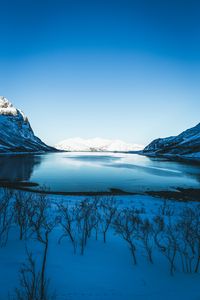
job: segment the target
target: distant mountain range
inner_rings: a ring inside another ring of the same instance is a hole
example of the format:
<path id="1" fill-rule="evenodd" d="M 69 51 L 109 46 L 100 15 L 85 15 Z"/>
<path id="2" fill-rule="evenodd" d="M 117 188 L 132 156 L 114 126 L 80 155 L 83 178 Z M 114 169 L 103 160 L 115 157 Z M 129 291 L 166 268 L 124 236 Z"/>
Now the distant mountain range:
<path id="1" fill-rule="evenodd" d="M 71 138 L 60 142 L 55 147 L 60 150 L 70 151 L 85 152 L 91 152 L 89 151 L 98 152 L 125 152 L 142 150 L 144 148 L 142 145 L 134 144 L 127 143 L 120 140 L 114 140 L 98 138 L 89 139 L 75 138 Z"/>
<path id="2" fill-rule="evenodd" d="M 198 125 L 183 132 L 177 136 L 173 136 L 165 138 L 160 138 L 156 139 L 153 141 L 147 146 L 146 146 L 142 152 L 142 154 L 150 156 L 158 156 L 175 159 L 182 159 L 193 160 L 197 161 L 198 159 L 200 162 L 200 122 Z"/>
<path id="3" fill-rule="evenodd" d="M 34 134 L 27 117 L 23 113 L 21 110 L 17 109 L 4 97 L 0 95 L 0 153 L 15 152 L 30 152 L 51 151 L 56 150 L 52 147 L 48 146 L 44 143 L 37 137 Z"/>

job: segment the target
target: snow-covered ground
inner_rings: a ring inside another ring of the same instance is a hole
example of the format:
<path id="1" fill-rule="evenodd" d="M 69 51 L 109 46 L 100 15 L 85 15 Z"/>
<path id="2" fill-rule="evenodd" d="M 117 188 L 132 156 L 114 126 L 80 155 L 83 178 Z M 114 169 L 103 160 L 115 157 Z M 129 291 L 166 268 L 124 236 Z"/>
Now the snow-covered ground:
<path id="1" fill-rule="evenodd" d="M 174 276 L 169 275 L 169 266 L 165 257 L 156 251 L 154 254 L 154 264 L 150 264 L 147 260 L 143 251 L 139 249 L 136 253 L 138 260 L 138 264 L 134 265 L 130 252 L 126 244 L 113 230 L 109 230 L 106 244 L 100 234 L 97 242 L 93 236 L 89 240 L 84 255 L 80 255 L 78 250 L 74 255 L 70 241 L 66 238 L 58 245 L 58 240 L 62 233 L 59 224 L 50 235 L 50 242 L 47 260 L 47 268 L 46 272 L 47 276 L 50 280 L 49 285 L 51 291 L 56 292 L 52 299 L 65 300 L 129 300 L 167 300 L 171 299 L 192 300 L 196 300 L 200 299 L 200 274 L 184 274 L 178 268 Z M 7 299 L 8 291 L 12 297 L 15 288 L 19 286 L 19 275 L 18 271 L 22 263 L 26 261 L 25 248 L 25 243 L 36 259 L 40 258 L 43 253 L 43 245 L 36 240 L 24 241 L 19 241 L 19 230 L 13 225 L 8 240 L 7 245 L 0 249 L 0 299 Z M 163 205 L 163 200 L 147 196 L 134 196 L 115 196 L 119 208 L 134 207 L 141 210 L 148 218 L 153 218 L 157 213 L 161 205 Z M 47 196 L 54 204 L 62 202 L 72 207 L 78 202 L 82 201 L 86 197 L 64 196 Z M 184 205 L 194 207 L 198 204 L 192 202 L 188 204 L 177 202 L 169 201 L 176 215 Z"/>
<path id="2" fill-rule="evenodd" d="M 82 152 L 80 151 L 86 152 L 90 151 L 103 152 L 125 152 L 142 150 L 144 147 L 143 145 L 126 143 L 126 142 L 119 140 L 114 140 L 98 138 L 89 139 L 77 138 L 70 138 L 65 140 L 58 143 L 55 147 L 60 150 Z"/>

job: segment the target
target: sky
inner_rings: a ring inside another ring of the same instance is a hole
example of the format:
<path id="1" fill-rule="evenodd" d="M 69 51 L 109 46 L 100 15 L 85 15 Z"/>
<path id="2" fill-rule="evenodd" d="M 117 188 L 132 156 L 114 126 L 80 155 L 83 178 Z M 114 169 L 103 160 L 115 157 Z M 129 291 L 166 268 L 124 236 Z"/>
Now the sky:
<path id="1" fill-rule="evenodd" d="M 67 138 L 76 137 L 88 138 L 97 137 L 116 139 L 147 145 L 153 138 L 175 135 L 186 129 L 195 125 L 200 121 L 200 0 L 113 0 L 5 0 L 0 0 L 0 94 L 6 97 L 18 108 L 23 110 L 27 115 L 35 133 L 47 143 L 53 145 L 59 141 Z"/>

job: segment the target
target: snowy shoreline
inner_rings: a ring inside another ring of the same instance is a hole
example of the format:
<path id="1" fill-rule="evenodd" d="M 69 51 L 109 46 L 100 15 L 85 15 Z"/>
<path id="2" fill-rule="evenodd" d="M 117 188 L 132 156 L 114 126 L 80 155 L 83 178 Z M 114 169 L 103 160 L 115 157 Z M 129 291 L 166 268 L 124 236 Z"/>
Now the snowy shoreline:
<path id="1" fill-rule="evenodd" d="M 167 300 L 172 299 L 193 300 L 197 299 L 200 293 L 199 284 L 199 274 L 192 273 L 185 273 L 181 271 L 181 264 L 177 263 L 177 267 L 174 276 L 170 275 L 168 261 L 161 251 L 153 247 L 153 264 L 149 262 L 145 253 L 145 248 L 142 247 L 140 238 L 138 241 L 136 254 L 137 264 L 134 266 L 130 250 L 123 238 L 119 236 L 112 226 L 108 230 L 105 244 L 101 229 L 99 231 L 98 240 L 93 232 L 87 242 L 87 245 L 84 250 L 84 255 L 80 254 L 79 244 L 77 244 L 76 254 L 73 250 L 73 245 L 68 237 L 66 237 L 59 241 L 63 234 L 62 226 L 63 222 L 59 221 L 54 229 L 49 235 L 49 245 L 47 259 L 46 274 L 46 278 L 50 280 L 48 290 L 52 295 L 52 299 L 65 300 L 67 299 L 72 300 L 130 300 L 134 299 L 139 300 Z M 8 299 L 8 294 L 14 299 L 15 289 L 19 287 L 21 292 L 19 271 L 27 262 L 27 250 L 31 252 L 37 267 L 40 268 L 42 258 L 44 251 L 44 247 L 43 243 L 39 242 L 35 236 L 27 238 L 19 239 L 19 225 L 13 223 L 11 227 L 6 245 L 0 249 L 0 267 L 3 272 L 0 272 L 0 279 L 1 283 L 0 292 L 0 299 Z M 187 203 L 173 201 L 171 200 L 167 201 L 149 196 L 135 195 L 114 196 L 118 209 L 125 212 L 130 209 L 143 219 L 154 220 L 159 212 L 163 214 L 163 217 L 167 220 L 173 212 L 172 219 L 175 223 L 179 215 L 184 208 L 198 208 L 198 203 L 193 202 Z M 61 208 L 68 207 L 72 213 L 75 206 L 82 211 L 82 205 L 86 200 L 89 205 L 91 199 L 98 200 L 93 197 L 89 199 L 82 196 L 76 197 L 72 196 L 52 195 L 46 195 L 48 202 L 52 204 L 49 218 L 53 214 L 57 214 L 57 205 L 61 203 Z M 23 201 L 28 201 L 26 205 L 30 205 L 30 199 L 26 192 L 25 194 L 18 194 L 25 197 Z M 108 202 L 112 205 L 111 197 L 101 197 L 99 200 Z M 13 195 L 14 201 L 21 200 Z M 42 201 L 43 198 L 37 198 Z M 100 222 L 104 222 L 103 218 Z"/>
<path id="2" fill-rule="evenodd" d="M 30 193 L 47 195 L 50 197 L 58 196 L 71 197 L 69 196 L 76 197 L 104 197 L 108 196 L 113 197 L 123 197 L 138 196 L 138 197 L 142 196 L 152 197 L 156 199 L 160 199 L 160 200 L 164 199 L 183 202 L 200 202 L 200 188 L 185 188 L 175 187 L 170 190 L 151 190 L 140 192 L 129 192 L 118 189 L 111 188 L 109 191 L 103 191 L 73 192 L 53 191 L 46 189 L 33 189 L 39 185 L 37 183 L 29 182 L 22 182 L 21 185 L 16 183 L 10 183 L 8 184 L 4 183 L 4 184 L 0 183 L 0 189 L 5 188 L 18 191 L 22 191 Z"/>

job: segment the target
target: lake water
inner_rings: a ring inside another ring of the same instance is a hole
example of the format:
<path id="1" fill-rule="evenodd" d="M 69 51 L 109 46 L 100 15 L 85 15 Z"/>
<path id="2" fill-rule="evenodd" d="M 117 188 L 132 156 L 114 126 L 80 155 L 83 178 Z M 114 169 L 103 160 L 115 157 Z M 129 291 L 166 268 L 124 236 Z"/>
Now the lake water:
<path id="1" fill-rule="evenodd" d="M 4 181 L 15 182 L 25 181 L 32 183 L 36 183 L 40 186 L 34 188 L 36 189 L 40 188 L 44 186 L 55 192 L 104 192 L 113 189 L 119 189 L 129 192 L 139 192 L 147 190 L 168 190 L 177 187 L 186 187 L 200 188 L 200 166 L 187 164 L 178 162 L 168 161 L 162 159 L 150 158 L 134 154 L 120 154 L 98 153 L 51 153 L 47 154 L 35 155 L 5 156 L 0 156 L 0 182 Z"/>

